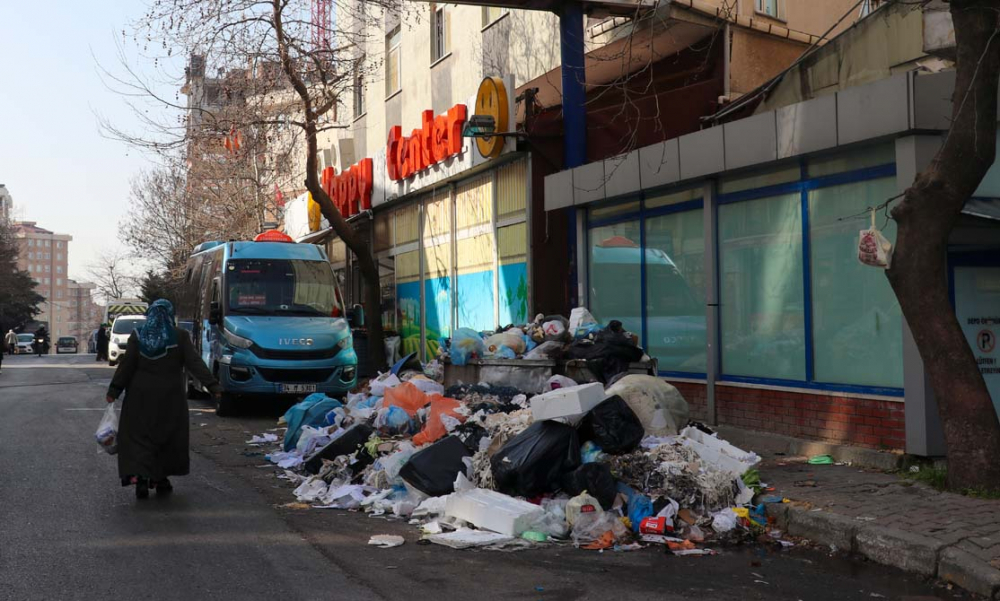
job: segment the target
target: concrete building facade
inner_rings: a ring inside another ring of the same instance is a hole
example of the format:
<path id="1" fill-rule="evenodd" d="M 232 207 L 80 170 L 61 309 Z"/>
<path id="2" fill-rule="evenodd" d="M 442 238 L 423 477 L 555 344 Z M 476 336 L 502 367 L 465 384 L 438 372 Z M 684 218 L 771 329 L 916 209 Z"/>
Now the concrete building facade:
<path id="1" fill-rule="evenodd" d="M 38 226 L 36 222 L 22 221 L 13 223 L 14 236 L 18 243 L 18 268 L 29 273 L 37 283 L 36 291 L 45 299 L 40 306 L 41 313 L 35 317 L 36 322 L 43 323 L 47 326 L 53 342 L 60 336 L 69 335 L 73 316 L 70 304 L 70 280 L 68 274 L 68 264 L 69 242 L 73 239 L 70 235 L 56 233 Z"/>

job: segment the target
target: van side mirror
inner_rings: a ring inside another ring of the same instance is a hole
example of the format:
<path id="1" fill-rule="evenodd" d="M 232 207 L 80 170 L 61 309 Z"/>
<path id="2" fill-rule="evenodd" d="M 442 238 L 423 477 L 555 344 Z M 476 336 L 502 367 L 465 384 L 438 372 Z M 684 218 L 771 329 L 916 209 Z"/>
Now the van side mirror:
<path id="1" fill-rule="evenodd" d="M 365 323 L 364 307 L 359 304 L 355 304 L 348 312 L 348 320 L 352 328 L 359 328 L 364 327 Z"/>
<path id="2" fill-rule="evenodd" d="M 216 301 L 210 302 L 210 307 L 208 320 L 209 324 L 214 325 L 220 325 L 222 320 L 222 315 L 220 303 Z"/>

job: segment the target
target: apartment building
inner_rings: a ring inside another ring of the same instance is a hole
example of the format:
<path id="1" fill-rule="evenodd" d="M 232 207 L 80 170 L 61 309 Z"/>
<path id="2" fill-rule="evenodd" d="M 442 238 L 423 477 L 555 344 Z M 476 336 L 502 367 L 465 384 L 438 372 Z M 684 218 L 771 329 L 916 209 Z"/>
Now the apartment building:
<path id="1" fill-rule="evenodd" d="M 70 324 L 72 315 L 70 301 L 70 281 L 68 277 L 68 246 L 73 237 L 67 234 L 58 234 L 38 226 L 36 222 L 28 221 L 21 221 L 12 223 L 14 236 L 18 243 L 18 268 L 29 273 L 37 283 L 36 291 L 45 299 L 40 306 L 41 312 L 34 320 L 47 326 L 53 341 L 62 335 L 70 335 Z"/>
<path id="2" fill-rule="evenodd" d="M 11 194 L 4 184 L 0 184 L 0 222 L 5 222 L 11 218 L 13 206 L 13 202 Z"/>
<path id="3" fill-rule="evenodd" d="M 94 302 L 93 293 L 97 285 L 91 283 L 68 280 L 68 299 L 67 304 L 69 320 L 67 324 L 68 329 L 66 335 L 75 336 L 79 343 L 80 352 L 87 352 L 87 343 L 92 333 L 96 330 L 103 317 L 103 307 Z"/>

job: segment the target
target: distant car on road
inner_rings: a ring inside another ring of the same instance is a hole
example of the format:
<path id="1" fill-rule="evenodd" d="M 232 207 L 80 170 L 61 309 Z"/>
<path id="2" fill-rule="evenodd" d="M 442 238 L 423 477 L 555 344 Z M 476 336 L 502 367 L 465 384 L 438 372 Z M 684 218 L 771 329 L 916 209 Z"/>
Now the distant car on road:
<path id="1" fill-rule="evenodd" d="M 31 333 L 22 333 L 17 335 L 17 354 L 32 354 L 34 351 L 33 347 L 34 341 L 34 335 Z"/>
<path id="2" fill-rule="evenodd" d="M 115 366 L 125 355 L 128 339 L 132 332 L 137 329 L 142 327 L 146 321 L 146 317 L 138 315 L 121 315 L 115 319 L 111 329 L 109 344 L 109 350 L 108 357 L 110 366 Z"/>
<path id="3" fill-rule="evenodd" d="M 66 336 L 58 338 L 56 345 L 56 354 L 70 353 L 77 354 L 79 349 L 77 338 L 72 336 Z"/>

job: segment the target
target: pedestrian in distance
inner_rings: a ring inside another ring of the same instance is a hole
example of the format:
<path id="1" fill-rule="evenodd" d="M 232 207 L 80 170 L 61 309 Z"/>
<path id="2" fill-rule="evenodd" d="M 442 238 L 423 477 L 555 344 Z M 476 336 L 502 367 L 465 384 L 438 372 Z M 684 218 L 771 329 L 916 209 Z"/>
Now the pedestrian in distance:
<path id="1" fill-rule="evenodd" d="M 13 329 L 10 329 L 6 335 L 4 340 L 6 348 L 9 354 L 12 355 L 16 354 L 17 350 L 17 343 L 18 341 L 17 336 Z"/>
<path id="2" fill-rule="evenodd" d="M 147 322 L 129 337 L 125 356 L 117 368 L 105 400 L 111 404 L 124 392 L 118 432 L 118 468 L 122 486 L 134 485 L 137 499 L 148 498 L 151 487 L 159 494 L 167 494 L 173 490 L 169 477 L 189 474 L 189 419 L 185 370 L 218 398 L 222 388 L 196 351 L 187 331 L 176 327 L 173 305 L 168 301 L 160 299 L 150 305 L 146 313 Z"/>
<path id="3" fill-rule="evenodd" d="M 108 361 L 108 351 L 109 339 L 104 324 L 101 324 L 97 331 L 96 342 L 96 361 Z"/>

